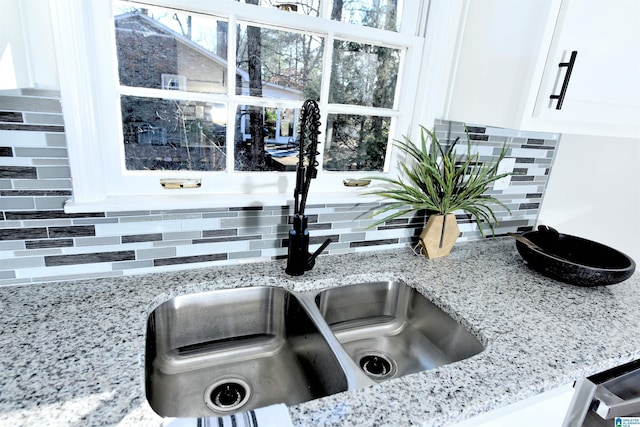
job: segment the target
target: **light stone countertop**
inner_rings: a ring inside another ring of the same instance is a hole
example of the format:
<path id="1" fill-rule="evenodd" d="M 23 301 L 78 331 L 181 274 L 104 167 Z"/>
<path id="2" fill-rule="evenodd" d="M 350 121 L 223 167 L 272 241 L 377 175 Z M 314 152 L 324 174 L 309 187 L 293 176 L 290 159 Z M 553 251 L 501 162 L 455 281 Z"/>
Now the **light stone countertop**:
<path id="1" fill-rule="evenodd" d="M 144 396 L 142 360 L 146 317 L 158 304 L 175 295 L 227 287 L 273 285 L 295 290 L 308 290 L 376 280 L 401 280 L 416 288 L 473 332 L 487 347 L 482 353 L 465 360 L 369 387 L 341 393 L 288 408 L 295 426 L 442 426 L 515 402 L 568 383 L 582 377 L 640 357 L 640 278 L 638 274 L 623 283 L 606 287 L 584 288 L 559 283 L 530 270 L 518 255 L 512 239 L 502 238 L 457 244 L 448 258 L 432 260 L 414 256 L 410 249 L 402 249 L 320 257 L 314 270 L 296 279 L 284 274 L 284 261 L 124 277 L 0 288 L 0 426 L 38 425 L 38 421 L 50 426 L 146 425 L 158 426 L 161 420 L 148 405 Z"/>

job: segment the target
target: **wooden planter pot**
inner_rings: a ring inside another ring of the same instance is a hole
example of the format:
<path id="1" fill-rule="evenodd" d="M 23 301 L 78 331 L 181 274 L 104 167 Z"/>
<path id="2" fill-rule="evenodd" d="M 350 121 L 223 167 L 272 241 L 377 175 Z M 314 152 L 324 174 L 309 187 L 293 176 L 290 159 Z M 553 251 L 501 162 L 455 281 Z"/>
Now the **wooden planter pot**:
<path id="1" fill-rule="evenodd" d="M 431 215 L 428 220 L 420 236 L 420 242 L 423 248 L 425 256 L 430 259 L 447 256 L 450 252 L 458 238 L 460 233 L 454 213 L 446 215 Z"/>

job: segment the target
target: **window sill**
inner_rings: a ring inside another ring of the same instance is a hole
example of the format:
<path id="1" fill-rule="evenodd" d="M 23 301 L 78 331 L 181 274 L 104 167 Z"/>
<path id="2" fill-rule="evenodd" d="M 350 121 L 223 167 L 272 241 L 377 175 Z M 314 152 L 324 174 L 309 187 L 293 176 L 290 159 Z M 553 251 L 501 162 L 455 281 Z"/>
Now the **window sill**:
<path id="1" fill-rule="evenodd" d="M 146 196 L 113 196 L 102 200 L 86 202 L 77 202 L 71 199 L 66 202 L 64 208 L 65 213 L 86 213 L 169 210 L 203 209 L 237 207 L 252 207 L 293 205 L 293 196 L 289 194 L 268 194 L 189 194 Z M 308 205 L 328 204 L 352 204 L 373 203 L 380 202 L 380 197 L 365 195 L 366 189 L 356 189 L 358 190 L 328 193 L 310 192 L 307 202 Z"/>

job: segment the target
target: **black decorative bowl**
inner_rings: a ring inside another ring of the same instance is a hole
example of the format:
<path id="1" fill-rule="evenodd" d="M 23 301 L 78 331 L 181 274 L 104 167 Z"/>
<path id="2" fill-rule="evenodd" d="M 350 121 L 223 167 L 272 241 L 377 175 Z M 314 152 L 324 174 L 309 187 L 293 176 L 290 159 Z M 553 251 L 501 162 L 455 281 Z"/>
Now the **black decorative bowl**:
<path id="1" fill-rule="evenodd" d="M 517 250 L 531 268 L 549 277 L 571 284 L 579 286 L 594 286 L 609 285 L 621 282 L 629 278 L 635 270 L 635 262 L 629 257 L 621 252 L 602 244 L 582 238 L 560 233 L 550 227 L 539 226 L 537 231 L 524 232 L 521 236 L 533 243 L 529 244 L 521 239 L 516 241 Z"/>

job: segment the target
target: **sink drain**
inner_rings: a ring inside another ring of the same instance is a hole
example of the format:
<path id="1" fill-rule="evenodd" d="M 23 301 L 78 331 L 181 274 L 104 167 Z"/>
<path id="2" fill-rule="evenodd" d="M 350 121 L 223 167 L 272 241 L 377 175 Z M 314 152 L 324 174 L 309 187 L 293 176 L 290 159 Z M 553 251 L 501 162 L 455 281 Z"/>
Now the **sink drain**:
<path id="1" fill-rule="evenodd" d="M 386 356 L 378 353 L 371 353 L 373 354 L 368 354 L 360 358 L 359 364 L 362 370 L 371 377 L 378 379 L 389 377 L 395 374 L 396 370 L 395 363 Z"/>
<path id="2" fill-rule="evenodd" d="M 251 394 L 250 388 L 248 383 L 242 379 L 238 378 L 226 378 L 218 381 L 207 388 L 204 396 L 206 405 L 212 410 L 220 412 L 228 412 L 237 410 L 247 403 Z"/>

